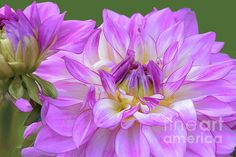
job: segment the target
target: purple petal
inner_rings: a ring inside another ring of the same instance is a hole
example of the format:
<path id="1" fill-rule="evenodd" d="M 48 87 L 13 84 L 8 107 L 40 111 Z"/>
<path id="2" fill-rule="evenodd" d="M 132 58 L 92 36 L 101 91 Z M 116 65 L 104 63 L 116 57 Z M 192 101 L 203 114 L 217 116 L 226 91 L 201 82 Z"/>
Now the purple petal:
<path id="1" fill-rule="evenodd" d="M 177 91 L 176 96 L 179 100 L 196 98 L 208 96 L 214 96 L 218 98 L 227 99 L 236 101 L 235 100 L 234 96 L 235 98 L 234 92 L 235 94 L 236 87 L 232 86 L 232 84 L 224 80 L 215 80 L 217 81 L 198 82 L 188 83 L 184 85 L 182 85 L 180 89 Z"/>
<path id="2" fill-rule="evenodd" d="M 33 108 L 32 107 L 30 103 L 28 102 L 29 101 L 22 98 L 21 98 L 17 100 L 15 104 L 18 109 L 22 112 L 31 112 Z"/>
<path id="3" fill-rule="evenodd" d="M 51 2 L 35 3 L 34 1 L 34 3 L 24 9 L 24 14 L 31 20 L 29 21 L 37 22 L 33 20 L 35 20 L 35 18 L 39 18 L 36 16 L 40 16 L 40 21 L 43 22 L 47 19 L 52 16 L 59 15 L 60 13 L 60 11 L 57 5 L 57 4 Z"/>
<path id="4" fill-rule="evenodd" d="M 194 12 L 195 11 L 193 11 L 188 8 L 185 8 L 181 9 L 174 13 L 175 18 L 178 23 L 180 21 L 184 23 L 184 36 L 187 37 L 197 34 L 198 34 L 198 25 L 196 16 Z"/>
<path id="5" fill-rule="evenodd" d="M 70 59 L 66 57 L 64 57 L 65 63 L 68 70 L 73 77 L 82 82 L 88 84 L 95 84 L 100 85 L 101 83 L 100 84 L 100 79 L 97 73 L 96 73 L 92 71 L 87 67 L 80 63 L 72 59 Z"/>
<path id="6" fill-rule="evenodd" d="M 34 123 L 33 123 L 26 127 L 25 132 L 24 130 L 24 135 L 23 135 L 25 139 L 32 135 L 33 134 L 37 132 L 42 125 L 42 122 L 36 122 Z"/>
<path id="7" fill-rule="evenodd" d="M 31 156 L 38 157 L 54 157 L 55 155 L 56 154 L 48 153 L 44 152 L 33 147 L 27 147 L 29 148 L 24 148 L 21 153 L 22 157 L 33 157 Z"/>
<path id="8" fill-rule="evenodd" d="M 64 14 L 60 15 L 57 15 L 51 16 L 42 23 L 39 29 L 38 40 L 40 45 L 40 49 L 42 52 L 51 46 L 51 45 L 56 38 L 56 36 L 59 30 L 64 18 Z"/>
<path id="9" fill-rule="evenodd" d="M 96 63 L 96 61 L 97 63 L 99 59 L 98 52 L 98 48 L 99 42 L 101 31 L 102 30 L 98 29 L 92 33 L 87 42 L 85 45 L 83 53 L 83 58 L 86 65 L 90 65 L 90 66 Z"/>
<path id="10" fill-rule="evenodd" d="M 80 105 L 76 105 L 64 108 L 60 108 L 53 106 L 55 105 L 50 105 L 45 119 L 48 126 L 53 130 L 59 134 L 63 136 L 72 136 L 73 127 L 76 120 L 80 112 L 81 107 Z"/>
<path id="11" fill-rule="evenodd" d="M 159 11 L 156 11 L 149 15 L 146 19 L 144 30 L 145 33 L 149 35 L 156 41 L 156 40 L 159 36 L 161 32 L 162 32 L 174 23 L 174 17 L 172 11 L 168 8 L 166 8 Z"/>
<path id="12" fill-rule="evenodd" d="M 124 30 L 121 26 L 116 24 L 110 16 L 109 18 L 109 12 L 108 10 L 104 10 L 103 13 L 103 18 L 104 22 L 103 25 L 103 29 L 104 35 L 106 39 L 109 43 L 115 50 L 119 55 L 121 58 L 125 58 L 125 55 L 128 49 L 129 43 L 130 43 L 130 39 L 128 34 L 126 30 Z"/>
<path id="13" fill-rule="evenodd" d="M 162 73 L 160 69 L 153 61 L 149 61 L 148 65 L 147 66 L 147 71 L 148 71 L 150 75 L 154 85 L 154 89 L 155 93 L 158 93 L 160 89 L 162 81 Z"/>
<path id="14" fill-rule="evenodd" d="M 112 75 L 111 75 L 103 70 L 100 70 L 99 73 L 102 84 L 103 87 L 108 95 L 111 96 L 115 97 L 116 93 L 116 86 L 115 81 Z"/>
<path id="15" fill-rule="evenodd" d="M 167 49 L 174 43 L 177 42 L 179 42 L 180 45 L 183 41 L 184 35 L 183 37 L 184 29 L 184 24 L 182 23 L 177 23 L 166 30 L 160 34 L 160 36 L 157 41 L 156 44 L 156 51 L 158 55 L 159 58 L 162 58 Z"/>
<path id="16" fill-rule="evenodd" d="M 76 120 L 76 121 L 73 128 L 73 138 L 75 143 L 78 148 L 85 142 L 86 142 L 87 138 L 93 134 L 97 127 L 96 126 L 93 121 L 93 116 L 91 112 L 92 111 L 86 111 L 82 113 L 81 113 Z"/>
<path id="17" fill-rule="evenodd" d="M 186 79 L 190 81 L 208 81 L 217 80 L 222 78 L 226 76 L 231 70 L 234 66 L 234 62 L 232 61 L 226 61 L 224 62 L 218 62 L 218 63 L 205 66 L 196 66 L 192 68 L 188 75 Z"/>
<path id="18" fill-rule="evenodd" d="M 95 25 L 95 21 L 89 20 L 85 21 L 81 21 L 72 20 L 68 21 L 65 21 L 62 23 L 60 28 L 58 32 L 59 32 L 58 37 L 57 35 L 57 40 L 52 49 L 67 51 L 75 52 L 76 53 L 80 53 L 83 51 L 84 47 L 87 42 L 88 38 L 92 35 L 91 34 L 94 30 Z"/>
<path id="19" fill-rule="evenodd" d="M 47 127 L 43 127 L 39 133 L 35 141 L 35 148 L 36 148 L 43 151 L 51 153 L 63 153 L 69 151 L 70 151 L 76 148 L 76 147 L 73 141 L 72 137 L 68 137 L 62 136 L 54 132 L 54 131 Z"/>

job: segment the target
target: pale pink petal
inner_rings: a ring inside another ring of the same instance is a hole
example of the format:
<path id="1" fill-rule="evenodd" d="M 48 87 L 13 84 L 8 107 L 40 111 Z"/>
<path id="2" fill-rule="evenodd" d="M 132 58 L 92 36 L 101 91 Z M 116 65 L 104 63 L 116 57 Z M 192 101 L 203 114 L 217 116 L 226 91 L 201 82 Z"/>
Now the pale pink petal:
<path id="1" fill-rule="evenodd" d="M 212 127 L 212 132 L 216 140 L 216 154 L 219 155 L 225 156 L 231 154 L 236 146 L 236 132 L 232 130 L 227 126 L 222 123 L 219 124 L 213 128 Z"/>
<path id="2" fill-rule="evenodd" d="M 206 123 L 199 123 L 193 128 L 189 128 L 188 131 L 188 140 L 187 149 L 193 153 L 194 154 L 196 154 L 202 157 L 206 157 L 215 156 L 215 140 L 210 131 L 205 124 Z"/>
<path id="3" fill-rule="evenodd" d="M 179 115 L 175 111 L 169 108 L 161 106 L 157 106 L 156 108 L 149 113 L 145 113 L 139 112 L 134 113 L 134 117 L 141 123 L 145 125 L 154 126 L 158 125 L 163 126 L 167 124 L 172 122 L 174 118 L 175 118 Z"/>
<path id="4" fill-rule="evenodd" d="M 115 148 L 117 156 L 138 157 L 148 157 L 150 154 L 149 145 L 145 137 L 141 131 L 141 129 L 139 125 L 134 125 L 130 128 L 125 130 L 126 129 L 120 129 L 116 137 Z"/>
<path id="5" fill-rule="evenodd" d="M 214 97 L 209 96 L 201 100 L 195 101 L 194 102 L 195 107 L 197 111 L 205 115 L 212 117 L 221 117 L 228 116 L 232 115 L 236 113 L 236 110 L 232 110 L 234 109 L 230 106 L 230 104 L 223 102 Z"/>
<path id="6" fill-rule="evenodd" d="M 190 122 L 192 123 L 196 123 L 197 119 L 197 115 L 196 110 L 193 103 L 191 99 L 187 99 L 189 100 L 184 100 L 175 102 L 170 105 L 170 109 L 171 108 L 175 110 L 178 112 L 182 120 L 186 123 Z"/>

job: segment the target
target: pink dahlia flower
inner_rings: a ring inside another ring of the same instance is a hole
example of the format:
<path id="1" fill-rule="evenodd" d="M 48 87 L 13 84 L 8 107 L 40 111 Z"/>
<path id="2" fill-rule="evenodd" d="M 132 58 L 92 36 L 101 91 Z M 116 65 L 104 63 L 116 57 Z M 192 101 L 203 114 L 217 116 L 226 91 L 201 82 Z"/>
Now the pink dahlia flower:
<path id="1" fill-rule="evenodd" d="M 40 77 L 46 77 L 50 71 L 47 69 L 43 70 L 44 64 L 48 64 L 50 58 L 46 62 L 48 63 L 41 63 L 49 57 L 60 51 L 68 51 L 77 53 L 81 53 L 88 38 L 94 30 L 95 22 L 91 20 L 86 21 L 70 20 L 64 20 L 64 12 L 62 15 L 57 5 L 51 2 L 39 3 L 34 3 L 22 10 L 15 11 L 6 5 L 0 9 L 0 65 L 1 63 L 0 72 L 0 102 L 10 99 L 17 100 L 16 105 L 20 110 L 26 112 L 32 109 L 31 105 L 27 105 L 27 101 L 18 98 L 26 98 L 35 102 L 40 103 L 39 99 L 37 96 L 39 88 L 37 88 L 36 82 L 43 88 L 49 88 L 50 83 L 46 82 L 40 78 L 34 78 L 36 77 L 31 75 L 40 67 Z M 56 97 L 56 94 L 49 90 L 43 92 L 46 96 Z M 43 85 L 47 85 L 47 87 L 42 87 Z M 50 81 L 47 77 L 46 81 Z M 56 61 L 51 60 L 52 63 Z"/>
<path id="2" fill-rule="evenodd" d="M 42 113 L 42 122 L 33 147 L 27 148 L 22 151 L 23 157 L 38 156 L 75 157 L 179 157 L 212 157 L 229 156 L 236 145 L 236 135 L 235 131 L 236 107 L 235 60 L 220 52 L 224 44 L 215 40 L 215 32 L 199 34 L 195 15 L 190 9 L 184 9 L 174 12 L 167 8 L 159 11 L 155 10 L 145 16 L 138 13 L 129 18 L 108 10 L 103 11 L 103 24 L 91 35 L 86 44 L 82 54 L 76 55 L 77 59 L 71 57 L 64 57 L 66 67 L 73 77 L 79 81 L 72 87 L 82 92 L 68 90 L 66 97 L 77 94 L 80 102 L 63 105 L 63 102 L 58 104 L 49 100 L 45 100 Z M 27 128 L 25 135 L 33 133 L 40 126 L 36 123 Z M 66 84 L 70 82 L 69 80 L 60 80 Z"/>

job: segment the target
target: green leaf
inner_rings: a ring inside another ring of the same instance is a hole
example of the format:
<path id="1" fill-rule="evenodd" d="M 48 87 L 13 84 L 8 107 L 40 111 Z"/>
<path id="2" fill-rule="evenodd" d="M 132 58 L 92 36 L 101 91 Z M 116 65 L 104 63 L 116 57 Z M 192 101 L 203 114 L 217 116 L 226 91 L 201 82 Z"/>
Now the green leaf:
<path id="1" fill-rule="evenodd" d="M 47 96 L 54 98 L 54 99 L 57 98 L 57 91 L 53 84 L 47 81 L 42 79 L 36 75 L 32 74 L 30 75 L 36 80 L 40 87 L 44 95 Z"/>
<path id="2" fill-rule="evenodd" d="M 24 89 L 22 85 L 22 80 L 18 77 L 17 77 L 12 80 L 8 89 L 9 93 L 13 98 L 17 99 L 21 98 L 24 94 Z"/>
<path id="3" fill-rule="evenodd" d="M 22 78 L 25 86 L 27 90 L 28 94 L 31 99 L 39 104 L 41 104 L 41 102 L 39 98 L 39 94 L 38 96 L 39 91 L 38 86 L 34 79 L 30 77 L 27 75 L 23 75 Z"/>
<path id="4" fill-rule="evenodd" d="M 40 116 L 41 109 L 41 105 L 37 104 L 33 104 L 35 105 L 31 105 L 33 106 L 33 110 L 32 111 L 29 115 L 24 123 L 24 125 L 28 126 L 29 125 L 35 122 L 37 122 L 41 120 L 41 114 Z"/>

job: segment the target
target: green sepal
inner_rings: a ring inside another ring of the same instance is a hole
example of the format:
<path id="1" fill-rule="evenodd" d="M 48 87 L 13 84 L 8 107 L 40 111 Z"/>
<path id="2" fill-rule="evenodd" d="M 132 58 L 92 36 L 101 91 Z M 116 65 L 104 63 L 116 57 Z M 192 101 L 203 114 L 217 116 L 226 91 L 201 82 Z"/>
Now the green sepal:
<path id="1" fill-rule="evenodd" d="M 32 78 L 36 79 L 35 80 L 39 85 L 42 91 L 45 96 L 48 96 L 52 98 L 56 99 L 58 94 L 57 95 L 57 91 L 53 84 L 47 81 L 42 79 L 36 75 L 32 74 L 31 73 Z"/>
<path id="2" fill-rule="evenodd" d="M 9 94 L 15 99 L 17 99 L 21 98 L 24 94 L 24 89 L 22 84 L 22 80 L 18 77 L 15 77 L 11 82 L 8 89 Z"/>
<path id="3" fill-rule="evenodd" d="M 27 90 L 27 92 L 30 98 L 34 101 L 39 104 L 41 104 L 41 102 L 39 98 L 39 91 L 38 86 L 34 79 L 27 75 L 23 75 L 22 78 L 24 84 Z"/>
<path id="4" fill-rule="evenodd" d="M 27 118 L 24 123 L 25 126 L 27 126 L 35 122 L 37 122 L 41 120 L 41 114 L 40 116 L 41 109 L 41 105 L 39 104 L 34 103 L 32 106 L 33 106 L 33 109 Z"/>

